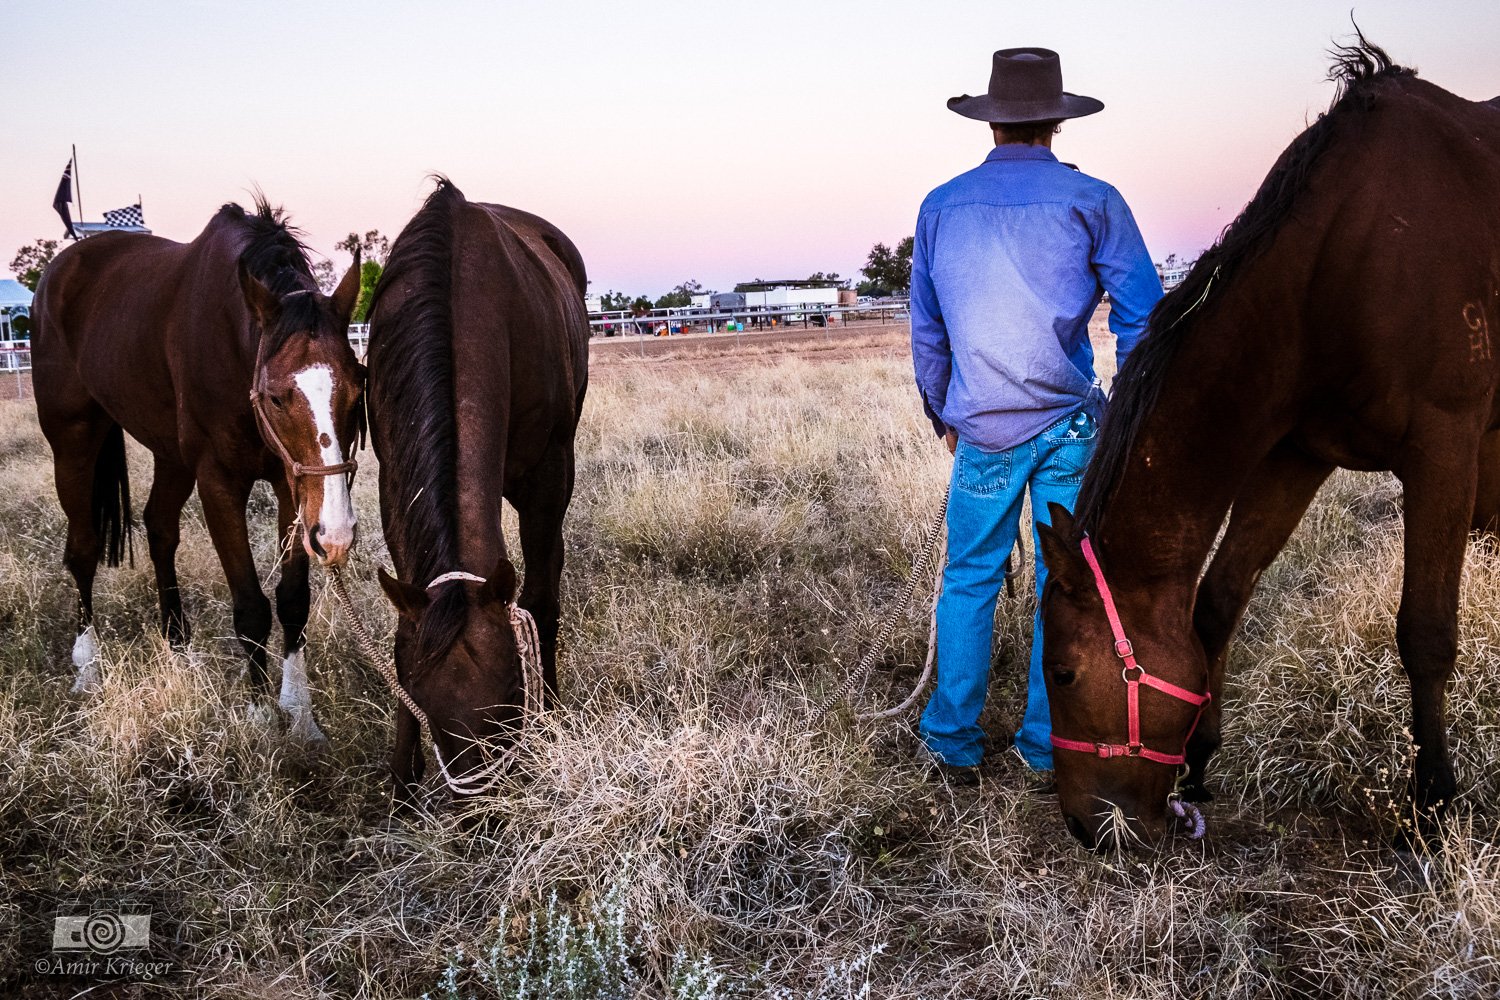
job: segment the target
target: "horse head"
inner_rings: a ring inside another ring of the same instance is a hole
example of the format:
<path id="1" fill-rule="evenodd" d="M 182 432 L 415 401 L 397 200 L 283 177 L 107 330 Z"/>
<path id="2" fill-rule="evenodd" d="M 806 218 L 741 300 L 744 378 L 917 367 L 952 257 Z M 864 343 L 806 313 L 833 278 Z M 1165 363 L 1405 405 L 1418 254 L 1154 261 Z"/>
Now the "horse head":
<path id="1" fill-rule="evenodd" d="M 1052 719 L 1055 773 L 1061 811 L 1068 830 L 1090 849 L 1112 849 L 1134 842 L 1153 844 L 1164 835 L 1187 743 L 1207 703 L 1207 661 L 1196 634 L 1177 609 L 1157 607 L 1146 601 L 1117 605 L 1088 537 L 1074 541 L 1073 519 L 1055 503 L 1051 507 L 1052 525 L 1037 525 L 1049 576 L 1042 597 L 1044 672 Z"/>
<path id="2" fill-rule="evenodd" d="M 363 396 L 366 376 L 347 339 L 347 327 L 358 295 L 360 264 L 358 255 L 331 297 L 322 295 L 310 282 L 288 275 L 287 283 L 306 286 L 275 293 L 240 264 L 240 285 L 260 332 L 251 399 L 264 443 L 281 458 L 302 525 L 302 542 L 308 553 L 326 566 L 342 566 L 356 541 L 357 523 L 349 488 L 364 427 Z"/>
<path id="3" fill-rule="evenodd" d="M 427 717 L 437 751 L 449 776 L 461 782 L 484 767 L 487 744 L 518 729 L 525 700 L 518 641 L 511 621 L 516 589 L 516 571 L 503 555 L 487 579 L 456 572 L 442 574 L 424 587 L 399 580 L 380 569 L 380 584 L 399 615 L 395 644 L 396 670 L 403 687 Z M 394 757 L 398 789 L 420 781 L 420 748 L 415 745 L 416 727 L 399 727 Z"/>

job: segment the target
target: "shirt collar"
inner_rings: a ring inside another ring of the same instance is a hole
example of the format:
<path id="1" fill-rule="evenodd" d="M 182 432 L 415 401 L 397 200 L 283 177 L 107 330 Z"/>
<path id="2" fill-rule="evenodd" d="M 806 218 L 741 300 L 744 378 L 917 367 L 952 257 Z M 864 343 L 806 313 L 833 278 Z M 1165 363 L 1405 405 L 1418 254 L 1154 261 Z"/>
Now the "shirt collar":
<path id="1" fill-rule="evenodd" d="M 1056 157 L 1052 151 L 1046 147 L 1012 143 L 995 146 L 985 158 L 986 163 L 1003 161 L 1032 160 L 1058 162 Z"/>

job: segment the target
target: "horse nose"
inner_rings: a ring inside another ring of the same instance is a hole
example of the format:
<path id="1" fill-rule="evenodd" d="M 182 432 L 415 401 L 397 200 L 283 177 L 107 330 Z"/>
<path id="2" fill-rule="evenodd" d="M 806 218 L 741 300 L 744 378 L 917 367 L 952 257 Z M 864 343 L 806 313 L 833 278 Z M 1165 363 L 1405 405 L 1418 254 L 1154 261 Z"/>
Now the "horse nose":
<path id="1" fill-rule="evenodd" d="M 316 558 L 323 566 L 342 566 L 347 560 L 357 538 L 357 526 L 352 526 L 346 530 L 330 531 L 319 521 L 306 534 L 306 546 L 310 555 Z"/>

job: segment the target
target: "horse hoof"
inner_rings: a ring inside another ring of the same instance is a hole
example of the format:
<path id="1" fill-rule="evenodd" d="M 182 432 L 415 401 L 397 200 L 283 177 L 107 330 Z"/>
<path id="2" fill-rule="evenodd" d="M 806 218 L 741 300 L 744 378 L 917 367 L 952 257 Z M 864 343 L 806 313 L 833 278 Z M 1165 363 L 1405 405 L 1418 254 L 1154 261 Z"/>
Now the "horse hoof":
<path id="1" fill-rule="evenodd" d="M 320 750 L 329 746 L 329 740 L 318 726 L 311 710 L 298 710 L 290 713 L 290 724 L 287 731 L 288 739 L 309 749 Z"/>
<path id="2" fill-rule="evenodd" d="M 252 727 L 262 730 L 268 730 L 274 725 L 275 715 L 272 709 L 259 701 L 250 701 L 245 708 L 245 721 Z"/>

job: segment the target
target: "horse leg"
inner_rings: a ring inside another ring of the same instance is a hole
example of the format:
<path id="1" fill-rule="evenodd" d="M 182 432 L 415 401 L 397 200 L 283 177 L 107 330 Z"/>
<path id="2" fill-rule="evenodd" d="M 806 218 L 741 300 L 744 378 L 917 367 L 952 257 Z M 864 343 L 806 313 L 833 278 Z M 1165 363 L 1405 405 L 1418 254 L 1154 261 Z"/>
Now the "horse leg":
<path id="1" fill-rule="evenodd" d="M 270 603 L 262 592 L 249 543 L 246 519 L 246 505 L 253 480 L 239 483 L 215 469 L 199 476 L 199 491 L 209 532 L 224 571 L 232 596 L 233 617 L 236 634 L 249 659 L 252 697 L 269 697 L 266 645 L 272 624 Z"/>
<path id="2" fill-rule="evenodd" d="M 1443 433 L 1436 447 L 1414 449 L 1421 458 L 1412 468 L 1396 470 L 1405 490 L 1404 576 L 1396 631 L 1397 647 L 1411 685 L 1412 707 L 1411 733 L 1416 753 L 1410 788 L 1416 830 L 1402 828 L 1397 842 L 1406 845 L 1435 836 L 1456 789 L 1445 721 L 1445 693 L 1457 655 L 1457 615 L 1463 562 L 1477 483 L 1474 449 L 1464 449 L 1460 432 Z M 1432 459 L 1456 453 L 1467 456 L 1467 462 L 1442 465 Z"/>
<path id="3" fill-rule="evenodd" d="M 536 621 L 541 647 L 546 706 L 551 707 L 557 697 L 556 654 L 560 612 L 560 582 L 564 561 L 563 521 L 574 486 L 574 459 L 571 441 L 549 448 L 547 455 L 518 485 L 509 498 L 519 515 L 519 531 L 526 572 L 519 603 Z"/>
<path id="4" fill-rule="evenodd" d="M 163 634 L 174 649 L 182 649 L 191 640 L 191 629 L 183 609 L 175 565 L 175 556 L 179 545 L 181 512 L 195 485 L 191 471 L 180 464 L 158 456 L 155 461 L 152 485 L 143 514 L 149 549 L 155 573 Z"/>
<path id="5" fill-rule="evenodd" d="M 1333 469 L 1330 464 L 1316 460 L 1290 444 L 1281 444 L 1263 459 L 1232 506 L 1229 527 L 1198 589 L 1193 618 L 1194 626 L 1207 658 L 1211 699 L 1186 749 L 1188 772 L 1181 786 L 1185 797 L 1196 802 L 1213 798 L 1205 785 L 1206 763 L 1221 744 L 1223 678 L 1229 640 L 1239 625 L 1259 577 L 1285 545 L 1317 491 Z"/>
<path id="6" fill-rule="evenodd" d="M 394 792 L 397 805 L 401 807 L 411 807 L 416 805 L 418 792 L 425 770 L 425 761 L 420 735 L 420 728 L 415 718 L 405 706 L 398 703 L 396 707 L 396 737 L 390 760 L 390 766 L 394 782 Z"/>
<path id="7" fill-rule="evenodd" d="M 1500 535 L 1500 431 L 1492 431 L 1482 436 L 1479 449 L 1477 487 L 1470 529 Z"/>
<path id="8" fill-rule="evenodd" d="M 71 691 L 76 694 L 96 691 L 100 685 L 98 640 L 93 623 L 92 588 L 105 541 L 96 527 L 94 512 L 96 467 L 107 435 L 114 425 L 100 407 L 90 401 L 66 419 L 53 418 L 45 420 L 44 429 L 54 456 L 54 474 L 58 499 L 69 522 L 63 562 L 74 579 L 78 594 L 78 632 L 72 650 L 72 662 L 77 672 Z"/>
<path id="9" fill-rule="evenodd" d="M 275 590 L 277 617 L 282 625 L 284 637 L 281 687 L 278 704 L 290 717 L 289 737 L 304 744 L 327 744 L 327 739 L 316 723 L 306 665 L 305 629 L 310 608 L 309 558 L 300 540 L 292 534 L 298 513 L 291 491 L 284 478 L 278 477 L 272 481 L 278 504 L 278 522 L 280 553 L 280 578 Z"/>

